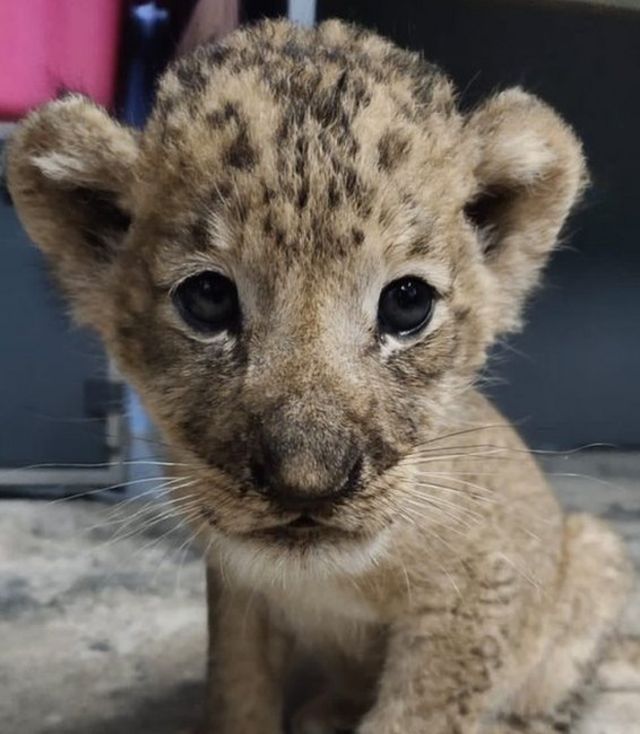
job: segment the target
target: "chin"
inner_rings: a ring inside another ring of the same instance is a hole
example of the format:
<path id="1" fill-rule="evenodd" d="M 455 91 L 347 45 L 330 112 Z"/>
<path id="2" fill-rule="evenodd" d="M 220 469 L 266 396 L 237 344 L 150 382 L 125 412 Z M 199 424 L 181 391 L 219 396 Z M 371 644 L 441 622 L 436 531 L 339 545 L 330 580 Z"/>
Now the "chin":
<path id="1" fill-rule="evenodd" d="M 334 528 L 319 528 L 305 529 L 300 532 L 279 527 L 241 535 L 228 535 L 218 530 L 213 531 L 211 551 L 216 557 L 222 572 L 253 588 L 289 587 L 293 584 L 307 582 L 311 579 L 324 580 L 344 576 L 357 576 L 370 570 L 386 550 L 388 535 L 386 530 L 372 535 L 341 531 Z"/>

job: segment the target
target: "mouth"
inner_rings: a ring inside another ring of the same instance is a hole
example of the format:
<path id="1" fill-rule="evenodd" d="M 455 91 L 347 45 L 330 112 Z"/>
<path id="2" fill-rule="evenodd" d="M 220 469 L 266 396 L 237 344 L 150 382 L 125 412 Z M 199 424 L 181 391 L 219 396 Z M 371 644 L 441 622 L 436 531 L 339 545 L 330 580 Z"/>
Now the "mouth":
<path id="1" fill-rule="evenodd" d="M 309 515 L 305 514 L 301 514 L 301 515 L 288 523 L 283 527 L 293 530 L 301 530 L 301 531 L 314 529 L 320 526 L 320 523 L 315 519 Z"/>
<path id="2" fill-rule="evenodd" d="M 252 538 L 270 542 L 283 543 L 304 543 L 331 542 L 355 538 L 355 534 L 324 522 L 306 513 L 302 513 L 287 522 L 258 529 L 249 534 Z"/>

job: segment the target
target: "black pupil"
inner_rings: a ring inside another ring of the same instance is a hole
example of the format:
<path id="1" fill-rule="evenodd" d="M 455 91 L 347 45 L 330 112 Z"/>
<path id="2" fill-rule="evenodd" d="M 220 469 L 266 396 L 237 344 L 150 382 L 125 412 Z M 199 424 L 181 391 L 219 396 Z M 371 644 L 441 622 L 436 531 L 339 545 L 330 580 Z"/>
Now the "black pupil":
<path id="1" fill-rule="evenodd" d="M 218 273 L 212 272 L 206 272 L 188 278 L 177 288 L 174 299 L 182 316 L 188 324 L 199 331 L 214 332 L 232 328 L 237 324 L 239 313 L 236 287 L 231 280 Z"/>
<path id="2" fill-rule="evenodd" d="M 428 323 L 433 305 L 433 289 L 424 281 L 415 277 L 405 277 L 392 282 L 382 291 L 379 304 L 379 318 L 382 331 L 388 333 L 404 335 L 416 332 Z"/>

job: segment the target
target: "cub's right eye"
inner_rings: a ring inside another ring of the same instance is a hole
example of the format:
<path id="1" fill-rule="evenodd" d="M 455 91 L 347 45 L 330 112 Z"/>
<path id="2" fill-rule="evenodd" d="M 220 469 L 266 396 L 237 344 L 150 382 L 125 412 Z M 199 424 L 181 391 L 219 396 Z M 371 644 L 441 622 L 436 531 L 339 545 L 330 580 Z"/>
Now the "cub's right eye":
<path id="1" fill-rule="evenodd" d="M 225 330 L 236 331 L 240 324 L 240 310 L 236 286 L 230 279 L 217 272 L 211 271 L 205 271 L 188 278 L 181 282 L 174 291 L 172 297 L 177 310 L 185 322 L 194 330 L 204 334 L 214 334 Z"/>

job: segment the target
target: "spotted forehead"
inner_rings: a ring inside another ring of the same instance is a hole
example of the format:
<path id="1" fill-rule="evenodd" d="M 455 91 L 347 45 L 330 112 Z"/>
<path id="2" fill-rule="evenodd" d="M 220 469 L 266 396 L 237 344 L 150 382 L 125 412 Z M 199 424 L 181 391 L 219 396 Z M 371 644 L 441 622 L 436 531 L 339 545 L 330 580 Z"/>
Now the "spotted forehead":
<path id="1" fill-rule="evenodd" d="M 415 186 L 422 167 L 421 155 L 428 146 L 430 156 L 444 155 L 432 141 L 426 146 L 428 117 L 454 117 L 451 88 L 443 75 L 416 55 L 400 50 L 377 37 L 341 23 L 326 23 L 315 30 L 298 29 L 283 23 L 268 22 L 232 35 L 226 43 L 204 47 L 172 67 L 161 82 L 156 109 L 144 138 L 141 179 L 147 182 L 146 204 L 180 230 L 180 240 L 197 250 L 232 242 L 240 251 L 268 241 L 271 254 L 285 257 L 343 255 L 360 246 L 374 217 L 381 228 L 389 225 L 391 209 L 411 208 L 411 185 Z"/>

